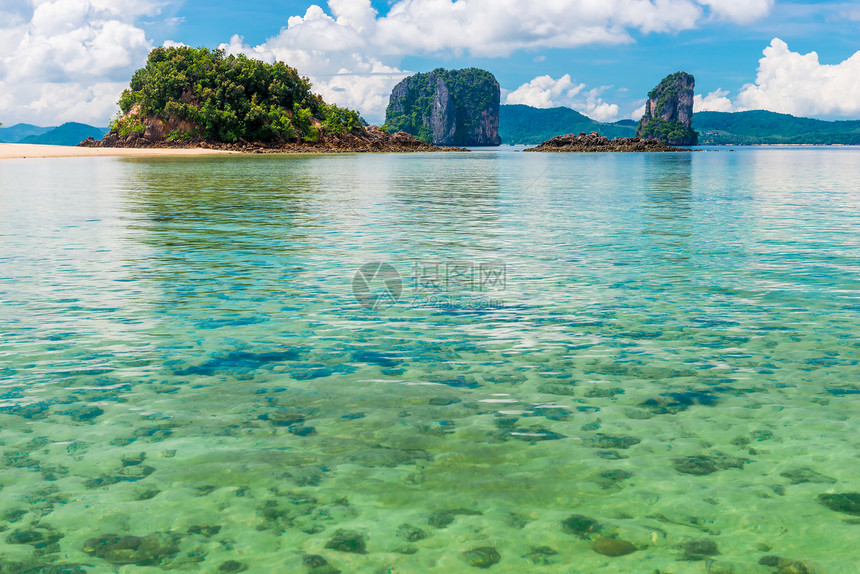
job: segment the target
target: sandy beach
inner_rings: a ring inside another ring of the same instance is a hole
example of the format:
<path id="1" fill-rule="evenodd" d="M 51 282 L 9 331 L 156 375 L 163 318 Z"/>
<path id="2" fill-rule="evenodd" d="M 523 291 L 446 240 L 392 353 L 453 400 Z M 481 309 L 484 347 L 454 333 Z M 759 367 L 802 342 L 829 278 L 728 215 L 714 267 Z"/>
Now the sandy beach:
<path id="1" fill-rule="evenodd" d="M 24 144 L 12 144 L 0 143 L 0 159 L 48 158 L 69 157 L 107 157 L 111 156 L 130 157 L 153 157 L 190 156 L 235 153 L 227 151 L 195 148 L 191 149 L 160 149 L 138 148 L 84 148 L 80 147 Z"/>

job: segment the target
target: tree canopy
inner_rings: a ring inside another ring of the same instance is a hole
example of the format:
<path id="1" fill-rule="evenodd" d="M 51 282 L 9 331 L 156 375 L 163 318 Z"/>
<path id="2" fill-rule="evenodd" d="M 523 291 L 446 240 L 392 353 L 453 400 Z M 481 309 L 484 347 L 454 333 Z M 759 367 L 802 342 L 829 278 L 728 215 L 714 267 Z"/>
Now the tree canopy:
<path id="1" fill-rule="evenodd" d="M 122 135 L 145 129 L 144 122 L 149 118 L 157 118 L 171 125 L 182 126 L 167 136 L 171 139 L 199 137 L 222 142 L 233 142 L 241 138 L 254 141 L 293 140 L 300 138 L 307 141 L 317 140 L 322 133 L 344 133 L 361 126 L 363 122 L 357 112 L 326 103 L 313 92 L 309 80 L 281 61 L 269 64 L 240 55 L 225 55 L 224 51 L 185 47 L 159 47 L 150 52 L 145 66 L 134 73 L 128 89 L 123 92 L 119 102 L 122 115 L 111 125 L 112 130 Z"/>

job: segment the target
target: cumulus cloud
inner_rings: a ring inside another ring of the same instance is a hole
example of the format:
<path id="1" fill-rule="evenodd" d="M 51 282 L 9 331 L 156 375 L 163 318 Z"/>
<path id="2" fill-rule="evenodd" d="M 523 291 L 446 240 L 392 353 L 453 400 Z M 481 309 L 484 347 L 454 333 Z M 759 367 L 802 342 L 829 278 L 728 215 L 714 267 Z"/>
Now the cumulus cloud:
<path id="1" fill-rule="evenodd" d="M 761 109 L 800 116 L 856 117 L 860 112 L 860 84 L 857 80 L 860 75 L 860 51 L 838 64 L 822 64 L 816 51 L 805 54 L 791 51 L 786 43 L 775 37 L 760 58 L 756 82 L 744 85 L 733 101 L 729 99 L 729 91 L 718 89 L 704 96 L 698 95 L 694 96 L 694 110 L 729 112 Z"/>
<path id="2" fill-rule="evenodd" d="M 380 15 L 367 0 L 328 0 L 328 12 L 318 5 L 311 5 L 304 14 L 291 17 L 279 34 L 256 46 L 246 45 L 238 35 L 221 46 L 229 53 L 241 53 L 266 61 L 283 60 L 311 78 L 316 88 L 339 104 L 357 108 L 372 121 L 381 121 L 389 91 L 406 73 L 399 69 L 400 59 L 406 55 L 470 55 L 478 57 L 502 57 L 523 49 L 570 48 L 597 43 L 620 44 L 633 42 L 632 33 L 670 33 L 695 28 L 703 19 L 718 18 L 747 22 L 766 14 L 773 2 L 769 0 L 533 0 L 395 0 L 385 15 Z M 614 118 L 618 113 L 617 106 L 601 101 L 599 91 L 581 94 L 581 106 L 586 113 L 602 119 Z M 513 98 L 530 97 L 537 102 L 560 97 L 542 94 L 540 85 L 517 89 Z"/>
<path id="3" fill-rule="evenodd" d="M 703 96 L 698 94 L 694 96 L 693 108 L 695 112 L 711 111 L 724 112 L 730 112 L 735 111 L 735 106 L 728 97 L 729 91 L 718 89 Z M 642 112 L 644 115 L 644 106 Z"/>
<path id="4" fill-rule="evenodd" d="M 29 3 L 17 2 L 0 4 L 0 15 L 10 17 L 0 20 L 0 89 L 8 95 L 0 103 L 0 112 L 17 120 L 44 124 L 76 120 L 104 125 L 112 114 L 120 92 L 126 86 L 132 71 L 142 63 L 152 46 L 141 29 L 135 23 L 138 18 L 158 13 L 160 3 L 156 0 L 33 0 Z"/>
<path id="5" fill-rule="evenodd" d="M 711 10 L 712 15 L 717 18 L 727 19 L 742 24 L 748 24 L 767 15 L 774 5 L 774 0 L 698 0 L 700 4 L 708 6 Z"/>
<path id="6" fill-rule="evenodd" d="M 768 13 L 774 0 L 485 0 L 390 0 L 386 14 L 377 13 L 369 0 L 328 0 L 326 7 L 311 5 L 303 15 L 290 16 L 281 32 L 260 45 L 247 46 L 241 36 L 235 36 L 222 46 L 230 53 L 240 52 L 265 61 L 283 60 L 311 78 L 319 92 L 339 104 L 356 108 L 372 120 L 381 120 L 390 89 L 406 74 L 400 67 L 402 59 L 408 55 L 502 57 L 516 51 L 575 47 L 593 44 L 632 43 L 635 33 L 672 33 L 697 27 L 701 22 L 716 18 L 745 24 Z M 142 65 L 152 44 L 139 24 L 142 18 L 157 15 L 162 5 L 180 1 L 176 0 L 0 0 L 0 84 L 7 94 L 0 102 L 0 113 L 20 120 L 57 122 L 72 119 L 102 124 L 115 108 L 102 102 L 114 101 L 133 70 Z M 583 90 L 578 94 L 584 111 L 596 117 L 611 118 L 618 114 L 617 107 L 601 100 L 601 89 Z M 72 117 L 74 106 L 50 100 L 50 93 L 73 93 L 86 98 L 89 112 Z"/>
<path id="7" fill-rule="evenodd" d="M 508 94 L 506 100 L 506 104 L 522 104 L 538 108 L 548 108 L 561 106 L 572 101 L 586 86 L 585 84 L 574 84 L 569 73 L 556 80 L 548 75 L 537 77 Z"/>
<path id="8" fill-rule="evenodd" d="M 791 51 L 786 43 L 775 37 L 763 53 L 764 57 L 759 60 L 758 73 L 754 84 L 744 85 L 736 100 L 736 108 L 741 109 L 763 109 L 796 115 L 849 116 L 860 114 L 860 84 L 857 80 L 860 75 L 860 51 L 838 64 L 821 64 L 817 52 L 802 54 Z"/>
<path id="9" fill-rule="evenodd" d="M 505 104 L 522 104 L 540 108 L 563 107 L 570 107 L 598 121 L 611 121 L 617 118 L 620 109 L 617 105 L 604 102 L 600 95 L 609 87 L 602 87 L 585 90 L 587 84 L 574 82 L 568 73 L 557 80 L 548 75 L 537 77 L 505 95 Z"/>

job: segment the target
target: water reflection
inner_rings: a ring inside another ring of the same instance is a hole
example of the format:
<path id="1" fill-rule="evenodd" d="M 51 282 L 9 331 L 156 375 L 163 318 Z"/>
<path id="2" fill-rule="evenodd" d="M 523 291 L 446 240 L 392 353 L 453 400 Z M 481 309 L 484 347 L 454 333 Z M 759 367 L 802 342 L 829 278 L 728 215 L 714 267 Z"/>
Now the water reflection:
<path id="1" fill-rule="evenodd" d="M 693 207 L 693 178 L 692 173 L 693 159 L 691 154 L 660 154 L 649 163 L 643 184 L 645 215 L 643 233 L 650 238 L 657 251 L 655 256 L 666 262 L 675 263 L 682 263 L 689 260 L 689 239 L 693 233 L 692 211 Z"/>

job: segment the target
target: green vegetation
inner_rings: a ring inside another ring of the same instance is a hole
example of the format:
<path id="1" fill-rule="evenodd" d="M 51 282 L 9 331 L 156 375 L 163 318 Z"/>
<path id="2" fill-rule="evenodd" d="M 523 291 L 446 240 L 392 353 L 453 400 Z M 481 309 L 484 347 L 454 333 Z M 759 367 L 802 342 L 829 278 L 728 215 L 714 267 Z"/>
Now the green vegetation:
<path id="1" fill-rule="evenodd" d="M 698 134 L 690 128 L 688 128 L 680 122 L 676 120 L 670 121 L 664 121 L 657 116 L 653 118 L 645 125 L 641 129 L 637 135 L 643 139 L 652 138 L 671 143 L 676 142 L 691 142 L 690 145 L 696 145 Z"/>
<path id="2" fill-rule="evenodd" d="M 677 72 L 666 77 L 648 94 L 649 102 L 636 134 L 637 137 L 657 139 L 672 145 L 696 145 L 698 141 L 698 134 L 690 127 L 679 121 L 679 117 L 689 118 L 688 114 L 692 114 L 693 93 L 695 81 L 692 76 L 684 72 Z M 684 116 L 680 116 L 685 107 Z"/>
<path id="3" fill-rule="evenodd" d="M 690 76 L 684 72 L 678 72 L 668 76 L 662 80 L 660 84 L 650 91 L 648 95 L 649 100 L 653 100 L 658 99 L 654 115 L 659 116 L 663 114 L 667 105 L 672 101 L 676 101 L 683 93 L 688 93 L 692 96 L 693 88 L 686 85 L 686 79 Z"/>
<path id="4" fill-rule="evenodd" d="M 782 114 L 761 110 L 734 113 L 714 112 L 699 112 L 694 115 L 694 122 L 700 133 L 700 143 L 709 145 L 732 144 L 788 144 L 827 145 L 831 144 L 860 145 L 860 120 L 846 121 L 825 121 Z"/>
<path id="5" fill-rule="evenodd" d="M 437 83 L 440 78 L 451 96 L 454 106 L 454 136 L 452 142 L 443 142 L 447 145 L 466 145 L 475 133 L 479 132 L 483 111 L 496 109 L 499 101 L 499 86 L 493 74 L 485 70 L 474 68 L 458 70 L 447 70 L 439 68 L 427 73 L 417 74 L 406 79 L 395 88 L 386 111 L 386 120 L 383 128 L 391 133 L 401 131 L 409 133 L 418 139 L 430 143 L 443 143 L 433 141 L 433 134 L 429 125 L 435 100 Z"/>
<path id="6" fill-rule="evenodd" d="M 499 133 L 502 139 L 502 143 L 511 145 L 524 144 L 528 145 L 539 144 L 555 136 L 561 135 L 596 132 L 608 138 L 621 137 L 633 137 L 636 123 L 631 126 L 627 123 L 608 124 L 596 121 L 570 108 L 562 107 L 543 109 L 522 105 L 502 105 L 500 111 Z"/>
<path id="7" fill-rule="evenodd" d="M 149 55 L 146 65 L 134 73 L 129 88 L 123 92 L 119 102 L 121 114 L 111 125 L 111 131 L 122 136 L 143 132 L 147 121 L 153 118 L 164 121 L 171 128 L 168 137 L 175 140 L 200 137 L 221 142 L 235 142 L 241 138 L 251 141 L 295 140 L 316 141 L 321 135 L 344 134 L 363 124 L 358 112 L 325 103 L 321 97 L 312 93 L 310 82 L 284 63 L 268 64 L 242 56 L 225 56 L 224 51 L 190 47 L 155 48 Z"/>

